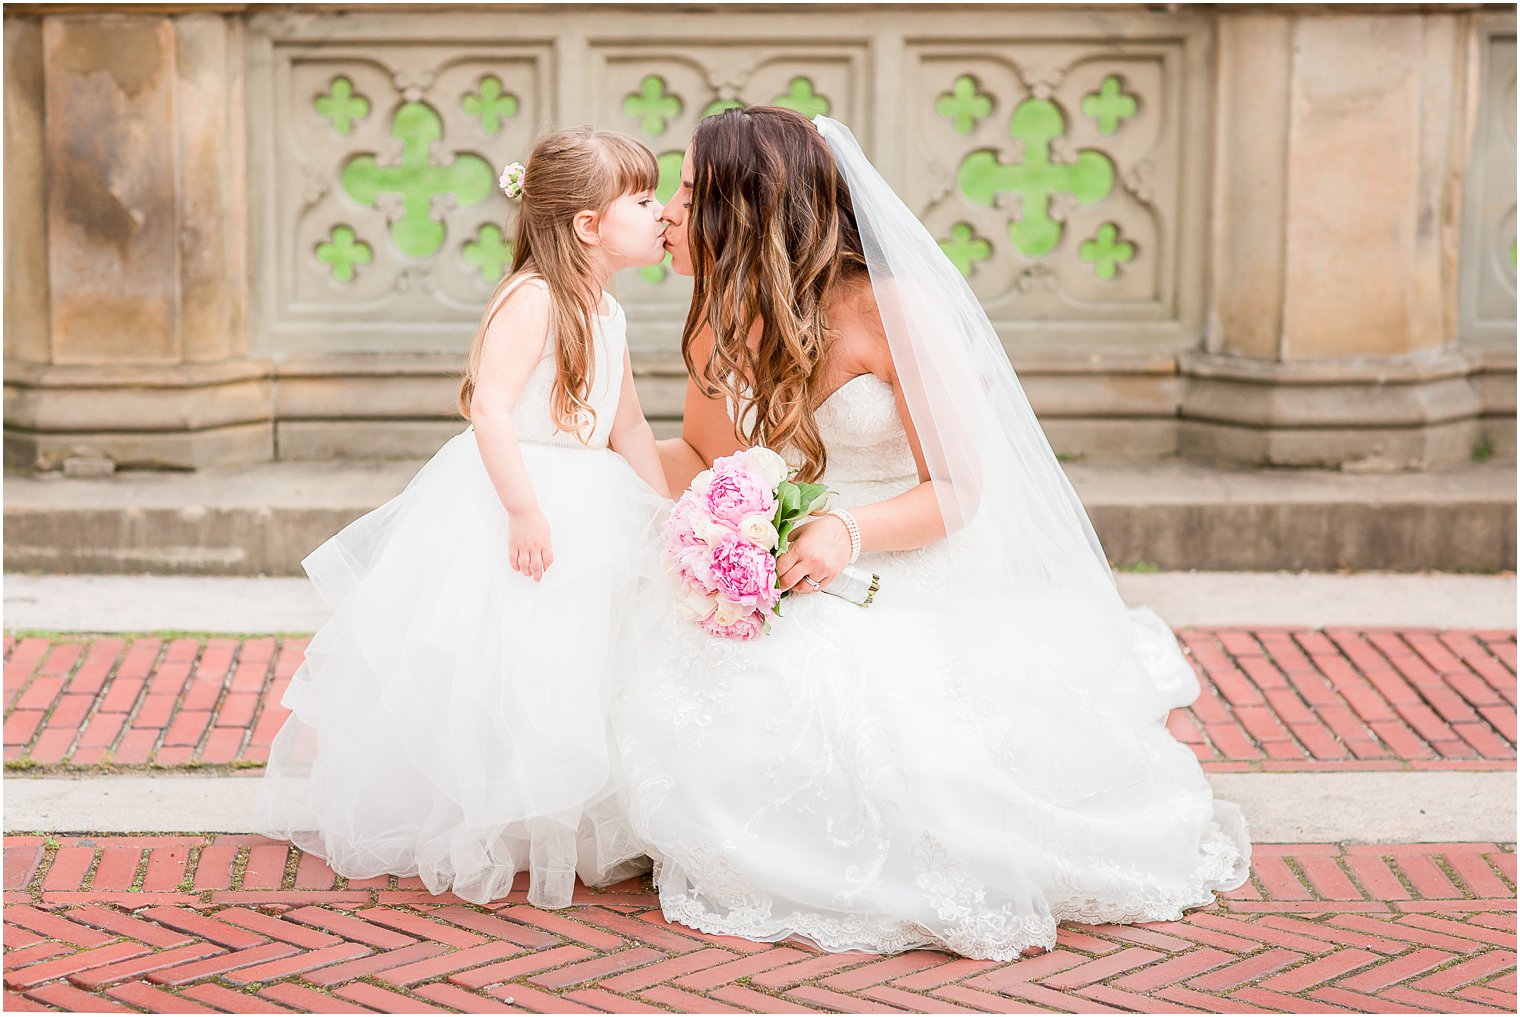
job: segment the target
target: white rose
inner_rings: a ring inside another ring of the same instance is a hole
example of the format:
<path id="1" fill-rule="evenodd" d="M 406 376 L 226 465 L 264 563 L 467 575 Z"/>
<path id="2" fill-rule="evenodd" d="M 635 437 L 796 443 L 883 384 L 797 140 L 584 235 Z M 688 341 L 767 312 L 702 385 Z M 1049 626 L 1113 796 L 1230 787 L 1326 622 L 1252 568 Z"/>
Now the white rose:
<path id="1" fill-rule="evenodd" d="M 687 586 L 677 598 L 677 610 L 684 619 L 693 622 L 705 621 L 713 612 L 718 600 L 717 593 L 709 593 L 697 587 Z"/>
<path id="2" fill-rule="evenodd" d="M 693 479 L 689 487 L 692 492 L 699 496 L 704 496 L 707 494 L 715 475 L 712 469 L 707 469 L 697 474 Z"/>
<path id="3" fill-rule="evenodd" d="M 747 464 L 762 481 L 773 491 L 788 476 L 789 468 L 784 459 L 777 453 L 763 446 L 757 446 L 742 452 Z"/>
<path id="4" fill-rule="evenodd" d="M 749 543 L 763 550 L 771 550 L 777 545 L 779 536 L 769 516 L 757 513 L 745 516 L 740 523 L 739 532 L 741 537 Z"/>
<path id="5" fill-rule="evenodd" d="M 820 516 L 826 514 L 833 508 L 836 501 L 836 492 L 830 489 L 812 511 L 811 515 Z"/>
<path id="6" fill-rule="evenodd" d="M 721 626 L 729 626 L 748 616 L 755 609 L 733 603 L 717 597 L 716 611 L 714 617 L 715 622 Z"/>
<path id="7" fill-rule="evenodd" d="M 693 533 L 701 540 L 711 546 L 716 545 L 729 532 L 727 528 L 715 521 L 711 516 L 704 512 L 694 513 L 691 520 Z"/>

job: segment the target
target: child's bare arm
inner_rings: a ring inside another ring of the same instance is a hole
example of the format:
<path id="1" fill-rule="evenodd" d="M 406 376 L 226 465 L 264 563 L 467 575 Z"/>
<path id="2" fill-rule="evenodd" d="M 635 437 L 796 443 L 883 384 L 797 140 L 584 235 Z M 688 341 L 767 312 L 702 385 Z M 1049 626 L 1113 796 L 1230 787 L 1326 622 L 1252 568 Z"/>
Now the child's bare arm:
<path id="1" fill-rule="evenodd" d="M 625 356 L 622 385 L 618 408 L 609 438 L 610 447 L 625 459 L 639 476 L 662 496 L 669 496 L 665 474 L 652 432 L 639 402 L 633 377 L 631 357 Z"/>
<path id="2" fill-rule="evenodd" d="M 497 494 L 509 515 L 511 532 L 510 564 L 517 570 L 538 580 L 553 561 L 548 529 L 525 469 L 511 413 L 521 392 L 543 354 L 548 337 L 550 298 L 539 286 L 521 285 L 513 292 L 487 325 L 470 411 L 483 462 Z"/>

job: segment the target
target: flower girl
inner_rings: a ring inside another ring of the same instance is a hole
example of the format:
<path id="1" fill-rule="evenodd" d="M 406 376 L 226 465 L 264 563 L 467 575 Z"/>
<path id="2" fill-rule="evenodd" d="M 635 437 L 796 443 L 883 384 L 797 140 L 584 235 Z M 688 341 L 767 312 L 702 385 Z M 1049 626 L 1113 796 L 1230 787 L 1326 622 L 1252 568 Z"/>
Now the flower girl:
<path id="1" fill-rule="evenodd" d="M 511 270 L 492 296 L 470 348 L 458 406 L 472 424 L 445 444 L 395 498 L 346 527 L 310 554 L 302 565 L 334 613 L 317 633 L 281 701 L 292 713 L 274 740 L 254 816 L 254 829 L 324 858 L 350 880 L 386 874 L 418 875 L 429 890 L 483 903 L 506 896 L 518 871 L 529 871 L 528 901 L 540 907 L 566 907 L 577 873 L 588 884 L 611 882 L 648 868 L 618 805 L 619 769 L 609 747 L 606 718 L 613 669 L 632 666 L 629 626 L 644 583 L 662 579 L 657 534 L 668 500 L 654 440 L 634 392 L 622 308 L 603 288 L 618 269 L 657 264 L 664 254 L 655 157 L 625 135 L 574 127 L 542 136 L 526 164 L 508 166 L 501 186 L 520 203 Z"/>

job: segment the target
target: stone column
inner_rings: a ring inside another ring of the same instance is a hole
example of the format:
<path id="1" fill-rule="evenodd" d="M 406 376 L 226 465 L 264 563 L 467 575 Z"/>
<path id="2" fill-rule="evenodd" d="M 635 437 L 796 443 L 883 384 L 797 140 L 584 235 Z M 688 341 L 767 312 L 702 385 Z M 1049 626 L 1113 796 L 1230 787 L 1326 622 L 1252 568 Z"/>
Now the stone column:
<path id="1" fill-rule="evenodd" d="M 1476 366 L 1455 345 L 1455 292 L 1462 181 L 1469 137 L 1469 14 L 1311 12 L 1227 14 L 1219 19 L 1210 315 L 1203 350 L 1182 354 L 1181 454 L 1207 462 L 1378 470 L 1414 469 L 1468 461 L 1478 440 L 1482 401 L 1471 379 Z"/>
<path id="2" fill-rule="evenodd" d="M 272 399 L 267 363 L 247 358 L 246 175 L 243 29 L 237 16 L 194 13 L 171 16 L 91 12 L 6 16 L 6 226 L 5 457 L 8 465 L 39 469 L 75 464 L 187 468 L 268 460 L 273 452 Z"/>

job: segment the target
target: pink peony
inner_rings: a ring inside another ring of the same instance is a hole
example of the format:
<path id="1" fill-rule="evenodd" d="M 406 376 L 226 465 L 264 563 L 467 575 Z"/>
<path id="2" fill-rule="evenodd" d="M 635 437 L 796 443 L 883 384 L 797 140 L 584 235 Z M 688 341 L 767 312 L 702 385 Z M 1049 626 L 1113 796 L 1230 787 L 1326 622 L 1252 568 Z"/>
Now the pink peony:
<path id="1" fill-rule="evenodd" d="M 763 613 L 757 610 L 742 616 L 729 625 L 723 625 L 718 620 L 718 613 L 716 612 L 700 623 L 701 628 L 711 635 L 723 638 L 742 640 L 750 640 L 759 636 L 764 631 L 765 619 Z"/>
<path id="2" fill-rule="evenodd" d="M 763 481 L 745 467 L 717 471 L 706 494 L 706 508 L 714 520 L 736 528 L 746 516 L 757 514 L 770 515 L 774 513 L 776 505 L 773 489 L 766 487 Z"/>
<path id="3" fill-rule="evenodd" d="M 775 604 L 778 594 L 775 587 L 775 559 L 770 553 L 751 544 L 736 535 L 728 534 L 711 550 L 711 574 L 718 591 L 723 598 L 735 604 L 766 609 Z"/>
<path id="4" fill-rule="evenodd" d="M 701 543 L 694 531 L 693 520 L 696 515 L 705 514 L 705 506 L 700 498 L 687 494 L 677 500 L 665 522 L 662 535 L 667 548 L 694 546 Z"/>
<path id="5" fill-rule="evenodd" d="M 687 585 L 698 586 L 709 592 L 715 591 L 717 586 L 712 567 L 711 552 L 705 543 L 698 542 L 694 544 L 668 547 L 666 555 L 666 566 L 668 571 Z"/>
<path id="6" fill-rule="evenodd" d="M 719 457 L 714 460 L 711 471 L 714 475 L 727 474 L 736 472 L 749 473 L 753 472 L 742 450 L 740 452 L 727 456 Z"/>

